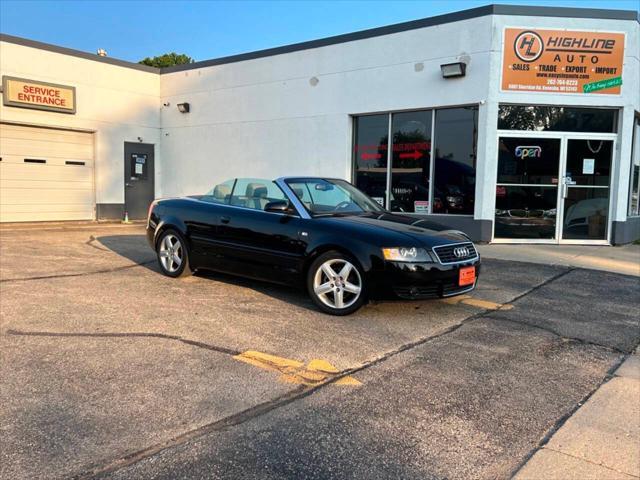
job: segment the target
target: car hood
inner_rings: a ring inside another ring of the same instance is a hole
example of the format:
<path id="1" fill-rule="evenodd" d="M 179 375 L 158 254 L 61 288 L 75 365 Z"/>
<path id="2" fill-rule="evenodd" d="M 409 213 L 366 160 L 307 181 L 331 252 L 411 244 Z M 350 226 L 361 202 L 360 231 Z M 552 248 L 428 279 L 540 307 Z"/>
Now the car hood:
<path id="1" fill-rule="evenodd" d="M 431 221 L 410 216 L 387 213 L 370 213 L 363 215 L 351 215 L 328 217 L 322 219 L 338 226 L 350 226 L 356 229 L 361 229 L 370 232 L 380 228 L 385 231 L 387 239 L 390 234 L 395 234 L 399 236 L 398 241 L 406 240 L 413 240 L 417 245 L 429 247 L 460 242 L 466 242 L 470 240 L 462 233 Z M 399 244 L 394 246 L 404 246 Z"/>

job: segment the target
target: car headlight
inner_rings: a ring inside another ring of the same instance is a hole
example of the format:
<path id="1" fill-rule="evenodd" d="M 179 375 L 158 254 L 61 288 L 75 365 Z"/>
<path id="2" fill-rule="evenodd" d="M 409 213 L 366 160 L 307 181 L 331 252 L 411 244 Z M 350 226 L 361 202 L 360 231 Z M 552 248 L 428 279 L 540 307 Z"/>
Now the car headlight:
<path id="1" fill-rule="evenodd" d="M 395 247 L 391 248 L 383 248 L 382 250 L 385 260 L 404 262 L 431 262 L 432 260 L 427 251 L 423 248 L 409 247 Z"/>

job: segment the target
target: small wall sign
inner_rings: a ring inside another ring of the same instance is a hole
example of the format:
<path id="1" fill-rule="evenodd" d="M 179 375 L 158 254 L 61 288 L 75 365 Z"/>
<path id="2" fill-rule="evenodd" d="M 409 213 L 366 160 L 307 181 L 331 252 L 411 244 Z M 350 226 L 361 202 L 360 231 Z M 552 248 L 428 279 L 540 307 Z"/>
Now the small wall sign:
<path id="1" fill-rule="evenodd" d="M 3 76 L 2 80 L 3 90 L 3 104 L 6 106 L 26 108 L 66 113 L 75 114 L 76 110 L 76 102 L 75 87 L 48 83 L 44 82 L 14 77 Z"/>

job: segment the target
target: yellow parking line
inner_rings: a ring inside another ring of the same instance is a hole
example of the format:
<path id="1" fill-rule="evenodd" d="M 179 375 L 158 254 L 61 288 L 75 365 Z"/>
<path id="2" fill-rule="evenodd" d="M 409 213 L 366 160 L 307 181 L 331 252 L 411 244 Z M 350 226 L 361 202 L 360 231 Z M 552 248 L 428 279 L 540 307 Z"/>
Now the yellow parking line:
<path id="1" fill-rule="evenodd" d="M 280 382 L 299 384 L 310 386 L 314 386 L 327 381 L 339 374 L 341 372 L 326 360 L 318 359 L 311 360 L 306 367 L 303 362 L 276 356 L 257 351 L 249 350 L 233 357 L 235 359 L 265 370 L 278 372 L 281 374 L 279 378 Z M 332 382 L 336 385 L 351 385 L 353 386 L 362 384 L 358 380 L 350 376 L 347 376 Z"/>
<path id="2" fill-rule="evenodd" d="M 515 307 L 511 304 L 502 304 L 480 299 L 474 298 L 468 295 L 463 295 L 449 298 L 442 300 L 446 303 L 451 304 L 463 304 L 489 310 L 510 310 Z"/>

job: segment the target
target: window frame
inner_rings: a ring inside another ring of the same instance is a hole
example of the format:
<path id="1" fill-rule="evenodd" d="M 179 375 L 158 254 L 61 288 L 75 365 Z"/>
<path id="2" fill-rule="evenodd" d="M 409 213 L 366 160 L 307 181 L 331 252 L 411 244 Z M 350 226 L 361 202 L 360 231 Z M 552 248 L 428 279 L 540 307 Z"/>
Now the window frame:
<path id="1" fill-rule="evenodd" d="M 634 112 L 634 120 L 632 130 L 632 136 L 629 179 L 629 184 L 627 210 L 627 217 L 629 218 L 640 217 L 640 171 L 634 186 L 634 174 L 635 167 L 634 158 L 637 154 L 640 160 L 640 148 L 636 152 L 636 147 L 640 146 L 640 112 Z M 639 197 L 636 206 L 636 212 L 633 211 L 632 196 L 635 189 Z"/>
<path id="2" fill-rule="evenodd" d="M 399 110 L 350 114 L 352 135 L 351 144 L 351 183 L 355 185 L 357 178 L 357 155 L 355 150 L 357 130 L 356 125 L 357 119 L 363 117 L 377 115 L 387 115 L 387 153 L 385 206 L 385 210 L 390 211 L 391 190 L 392 182 L 393 143 L 392 139 L 393 127 L 393 115 L 404 113 L 429 111 L 431 114 L 431 145 L 429 157 L 429 205 L 428 212 L 392 212 L 407 215 L 423 216 L 425 215 L 462 217 L 473 218 L 475 214 L 435 213 L 433 212 L 434 184 L 435 163 L 434 158 L 437 143 L 435 126 L 436 116 L 436 111 L 449 109 L 475 107 L 478 111 L 478 123 L 477 127 L 479 136 L 480 130 L 480 118 L 479 113 L 480 107 L 480 103 L 471 103 L 467 104 L 447 105 Z M 478 139 L 476 137 L 476 149 Z M 474 191 L 474 196 L 478 193 Z"/>
<path id="3" fill-rule="evenodd" d="M 433 108 L 432 129 L 431 167 L 430 176 L 430 182 L 435 186 L 435 158 L 434 156 L 437 149 L 436 126 L 436 114 L 437 110 L 446 110 L 460 108 L 476 107 L 477 113 L 477 119 L 475 135 L 475 149 L 476 157 L 474 161 L 474 173 L 476 173 L 478 156 L 478 141 L 480 133 L 480 104 L 471 104 L 467 105 L 459 105 L 448 107 Z M 433 213 L 433 201 L 435 188 L 430 187 L 430 194 L 429 215 L 435 215 L 474 218 L 476 212 L 468 214 L 444 213 Z M 474 181 L 474 209 L 476 202 L 477 174 Z"/>

